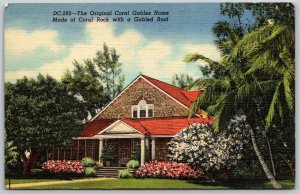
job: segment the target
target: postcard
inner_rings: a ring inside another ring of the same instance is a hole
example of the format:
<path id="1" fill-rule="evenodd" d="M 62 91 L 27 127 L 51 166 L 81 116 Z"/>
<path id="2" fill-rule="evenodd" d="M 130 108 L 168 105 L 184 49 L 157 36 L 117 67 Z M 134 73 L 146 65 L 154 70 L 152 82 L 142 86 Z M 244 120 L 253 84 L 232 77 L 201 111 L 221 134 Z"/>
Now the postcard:
<path id="1" fill-rule="evenodd" d="M 22 190 L 35 189 L 80 189 L 84 190 L 141 189 L 294 189 L 295 185 L 295 12 L 293 3 L 230 3 L 66 3 L 62 4 L 14 3 L 6 5 L 4 27 L 5 123 L 5 188 Z"/>

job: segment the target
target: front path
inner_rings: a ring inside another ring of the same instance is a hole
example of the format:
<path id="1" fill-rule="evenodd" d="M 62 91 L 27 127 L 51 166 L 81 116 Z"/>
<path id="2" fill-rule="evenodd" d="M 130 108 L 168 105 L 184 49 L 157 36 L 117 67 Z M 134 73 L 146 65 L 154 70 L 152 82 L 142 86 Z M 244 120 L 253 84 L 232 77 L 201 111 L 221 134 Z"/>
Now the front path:
<path id="1" fill-rule="evenodd" d="M 65 180 L 51 181 L 43 182 L 27 183 L 11 184 L 10 187 L 10 189 L 15 189 L 27 187 L 44 186 L 58 184 L 64 184 L 84 182 L 97 181 L 112 180 L 116 178 L 85 178 L 87 179 L 71 180 Z M 6 189 L 8 189 L 9 187 L 8 183 L 7 185 L 6 183 Z"/>

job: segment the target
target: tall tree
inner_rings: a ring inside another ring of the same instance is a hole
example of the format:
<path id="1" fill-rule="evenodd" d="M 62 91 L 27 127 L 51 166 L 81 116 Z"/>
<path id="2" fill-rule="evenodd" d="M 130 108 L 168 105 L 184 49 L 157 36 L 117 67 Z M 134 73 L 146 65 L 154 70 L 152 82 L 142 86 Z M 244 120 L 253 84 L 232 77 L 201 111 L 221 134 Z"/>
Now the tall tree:
<path id="1" fill-rule="evenodd" d="M 117 95 L 120 93 L 123 88 L 124 84 L 125 76 L 121 74 L 122 70 L 121 68 L 121 64 L 119 61 L 119 56 L 114 48 L 110 48 L 104 43 L 102 52 L 97 50 L 96 57 L 92 59 L 85 59 L 81 65 L 76 59 L 73 63 L 74 67 L 73 71 L 67 71 L 62 78 L 62 82 L 66 84 L 73 95 L 79 97 L 82 101 L 85 107 L 85 111 L 89 113 L 89 116 L 95 116 L 97 112 Z"/>
<path id="2" fill-rule="evenodd" d="M 67 85 L 69 90 L 71 94 L 75 96 L 82 101 L 82 103 L 84 106 L 84 110 L 92 117 L 96 115 L 97 111 L 107 103 L 109 102 L 110 98 L 108 94 L 104 92 L 104 87 L 99 78 L 99 73 L 96 68 L 95 64 L 89 59 L 84 61 L 84 64 L 80 64 L 78 61 L 74 61 L 73 66 L 74 64 L 74 68 L 71 73 L 71 71 L 67 71 L 62 78 L 62 82 Z"/>
<path id="3" fill-rule="evenodd" d="M 294 28 L 295 20 L 293 3 L 251 3 L 247 4 L 231 3 L 221 4 L 221 13 L 229 19 L 223 21 L 217 22 L 213 28 L 213 31 L 217 37 L 216 44 L 221 52 L 222 57 L 220 62 L 213 61 L 197 53 L 189 55 L 185 58 L 186 62 L 201 60 L 207 62 L 213 72 L 214 79 L 196 80 L 195 84 L 202 88 L 206 86 L 206 91 L 197 101 L 194 105 L 194 110 L 200 104 L 207 107 L 208 112 L 216 116 L 216 121 L 215 126 L 217 130 L 223 126 L 233 114 L 242 111 L 246 112 L 252 128 L 252 143 L 257 156 L 267 176 L 272 182 L 275 187 L 280 187 L 274 178 L 263 159 L 257 146 L 255 137 L 257 129 L 265 130 L 265 134 L 269 134 L 269 130 L 271 125 L 276 127 L 287 126 L 286 134 L 291 134 L 291 141 L 294 141 L 294 95 L 294 43 L 295 39 Z M 262 123 L 264 127 L 255 128 L 255 123 Z M 287 110 L 284 109 L 285 106 L 289 106 Z M 269 21 L 269 26 L 264 25 Z M 250 15 L 250 21 L 246 18 Z M 278 137 L 273 134 L 272 137 Z M 278 114 L 274 113 L 278 110 Z M 274 23 L 279 24 L 274 26 Z M 259 27 L 263 28 L 256 30 Z"/>
<path id="4" fill-rule="evenodd" d="M 191 76 L 187 74 L 182 73 L 180 74 L 175 74 L 173 75 L 172 84 L 184 89 L 190 89 L 192 85 L 193 81 L 194 82 L 192 77 Z"/>
<path id="5" fill-rule="evenodd" d="M 23 79 L 19 79 L 16 83 L 5 83 L 5 128 L 7 135 L 7 141 L 13 141 L 17 149 L 23 163 L 23 174 L 27 176 L 30 175 L 32 165 L 39 159 L 42 154 L 48 149 L 67 146 L 71 141 L 74 136 L 78 135 L 83 126 L 83 120 L 86 116 L 81 103 L 77 98 L 70 94 L 65 85 L 57 81 L 53 78 L 49 76 L 38 75 L 36 79 L 27 79 L 25 76 Z"/>
<path id="6" fill-rule="evenodd" d="M 247 116 L 248 121 L 251 126 L 250 131 L 253 147 L 266 175 L 276 189 L 281 187 L 268 168 L 257 146 L 255 136 L 256 123 L 263 121 L 266 131 L 272 125 L 283 126 L 288 123 L 292 131 L 294 128 L 294 73 L 295 67 L 294 56 L 295 46 L 294 48 L 295 38 L 293 28 L 281 25 L 275 25 L 272 23 L 246 35 L 233 49 L 228 57 L 223 58 L 223 64 L 226 64 L 225 73 L 221 79 L 216 79 L 210 80 L 209 84 L 202 82 L 208 88 L 194 104 L 194 110 L 200 105 L 208 107 L 207 111 L 216 118 L 215 129 L 218 130 L 226 125 L 230 118 L 242 111 Z M 282 107 L 288 107 L 284 110 Z"/>
<path id="7" fill-rule="evenodd" d="M 122 72 L 121 65 L 123 65 L 119 62 L 120 54 L 119 56 L 114 48 L 109 48 L 104 42 L 103 47 L 103 51 L 97 51 L 96 56 L 93 60 L 94 62 L 98 67 L 100 71 L 100 77 L 105 87 L 104 89 L 106 93 L 110 96 L 110 99 L 113 99 L 116 95 L 120 93 L 123 88 L 125 77 L 124 75 L 121 75 L 121 70 Z"/>

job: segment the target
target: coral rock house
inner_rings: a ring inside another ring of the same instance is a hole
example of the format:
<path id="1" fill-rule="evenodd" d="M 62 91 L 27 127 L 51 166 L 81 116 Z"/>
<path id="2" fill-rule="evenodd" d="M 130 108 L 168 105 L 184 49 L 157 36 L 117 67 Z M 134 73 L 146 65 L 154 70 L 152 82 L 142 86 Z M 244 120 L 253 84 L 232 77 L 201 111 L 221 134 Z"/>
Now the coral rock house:
<path id="1" fill-rule="evenodd" d="M 66 149 L 55 149 L 48 152 L 48 159 L 73 160 L 80 160 L 84 157 L 90 157 L 98 161 L 100 165 L 103 165 L 101 158 L 105 145 L 113 145 L 115 149 L 116 160 L 111 161 L 111 166 L 120 166 L 122 162 L 131 159 L 135 153 L 140 153 L 140 163 L 144 164 L 145 160 L 154 160 L 166 161 L 168 150 L 167 144 L 172 137 L 192 123 L 210 123 L 213 121 L 208 118 L 206 112 L 202 110 L 198 110 L 196 115 L 188 119 L 190 105 L 201 95 L 201 91 L 188 91 L 144 75 L 140 75 L 135 79 L 117 96 L 109 103 L 93 118 L 85 124 L 84 128 L 80 133 L 79 137 L 74 138 L 73 145 Z"/>

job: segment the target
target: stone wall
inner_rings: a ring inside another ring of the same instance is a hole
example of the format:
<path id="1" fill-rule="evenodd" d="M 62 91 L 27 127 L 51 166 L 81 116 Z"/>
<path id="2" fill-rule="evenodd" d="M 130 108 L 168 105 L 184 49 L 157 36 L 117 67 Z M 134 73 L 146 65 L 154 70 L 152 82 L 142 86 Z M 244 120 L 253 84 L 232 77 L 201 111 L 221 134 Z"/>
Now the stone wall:
<path id="1" fill-rule="evenodd" d="M 153 86 L 141 78 L 132 85 L 108 107 L 96 118 L 99 119 L 122 118 L 131 118 L 131 106 L 138 104 L 140 100 L 145 100 L 149 104 L 154 104 L 154 117 L 161 117 L 184 116 L 188 116 L 188 109 L 187 109 L 171 98 L 158 89 Z"/>
<path id="2" fill-rule="evenodd" d="M 168 161 L 168 156 L 167 158 L 168 152 L 168 147 L 167 143 L 171 141 L 171 138 L 158 138 L 156 139 L 155 148 L 155 159 L 159 161 Z"/>

